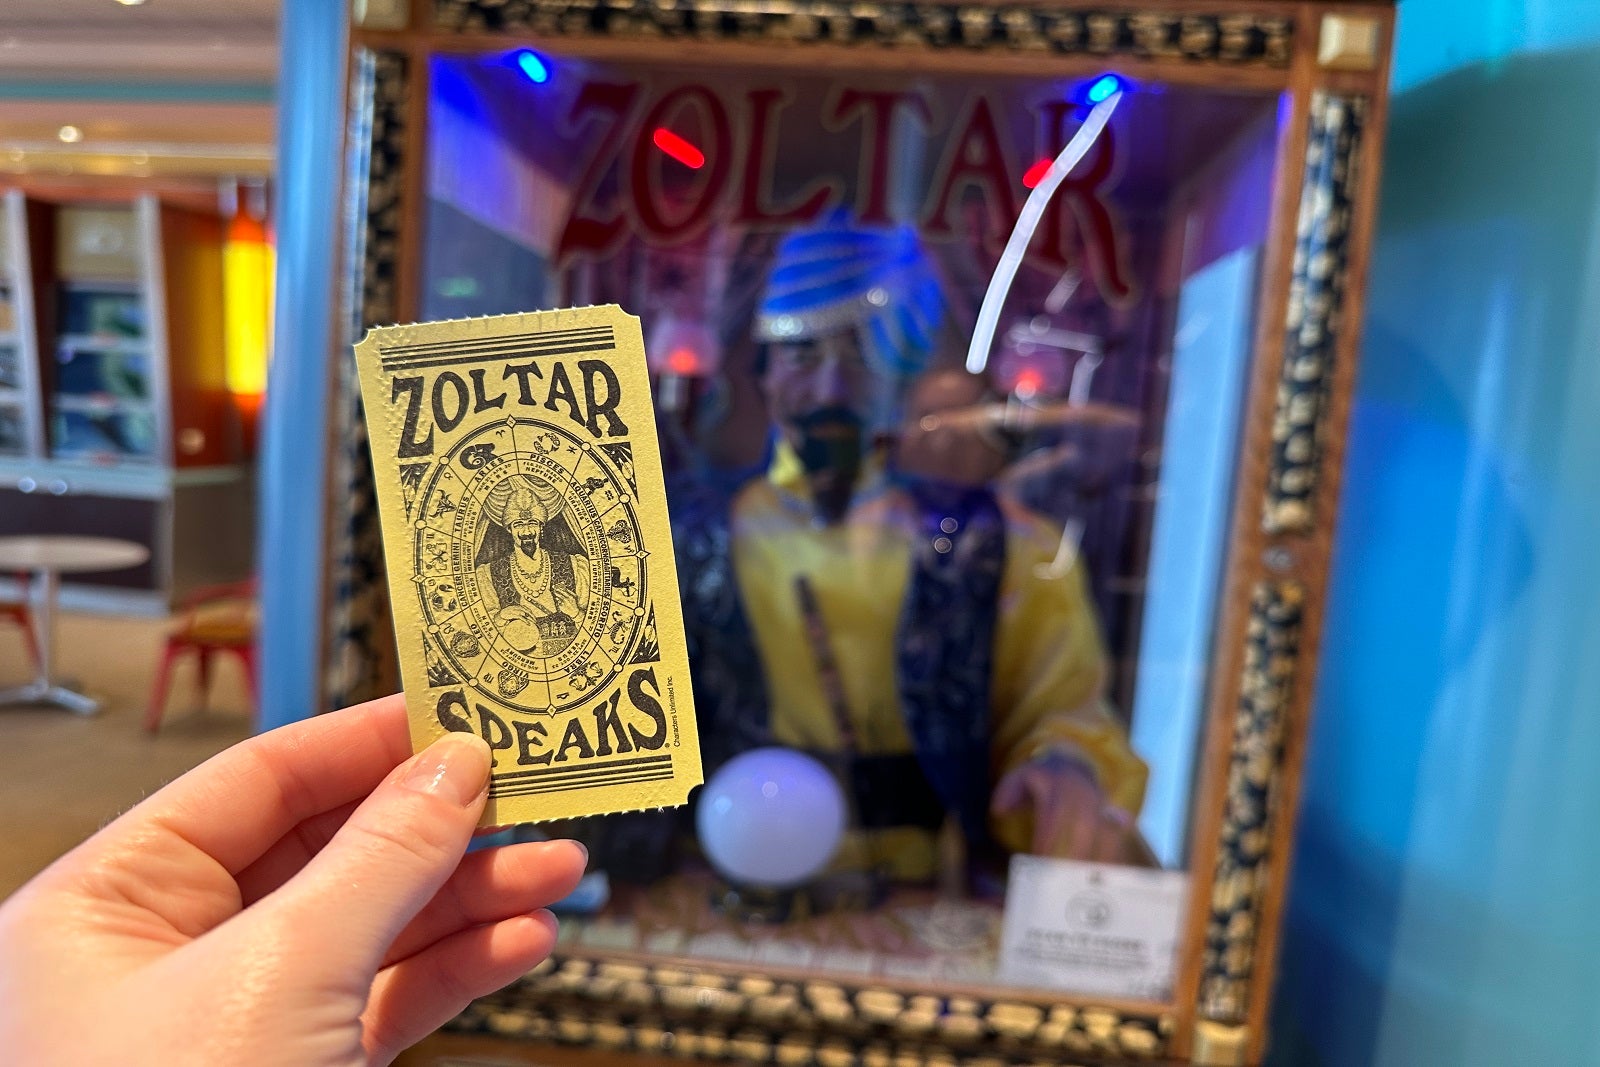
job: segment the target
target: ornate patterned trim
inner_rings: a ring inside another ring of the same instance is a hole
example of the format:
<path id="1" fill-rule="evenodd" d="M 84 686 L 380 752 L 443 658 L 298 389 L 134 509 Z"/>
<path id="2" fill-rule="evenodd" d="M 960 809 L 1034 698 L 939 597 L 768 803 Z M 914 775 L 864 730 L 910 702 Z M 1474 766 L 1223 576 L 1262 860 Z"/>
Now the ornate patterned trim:
<path id="1" fill-rule="evenodd" d="M 1284 726 L 1298 660 L 1305 591 L 1297 582 L 1285 581 L 1257 584 L 1252 599 L 1240 696 L 1235 721 L 1225 807 L 1212 892 L 1199 995 L 1200 1017 L 1229 1024 L 1245 1021 L 1262 900 L 1270 881 L 1270 838 L 1277 799 Z"/>
<path id="2" fill-rule="evenodd" d="M 434 0 L 435 22 L 440 29 L 458 32 L 518 32 L 552 36 L 606 35 L 611 37 L 686 38 L 715 41 L 754 41 L 1037 52 L 1287 68 L 1289 64 L 1293 23 L 1289 17 L 1253 13 L 1180 13 L 952 3 L 824 0 Z"/>
<path id="3" fill-rule="evenodd" d="M 347 267 L 336 393 L 331 406 L 335 449 L 330 466 L 330 485 L 345 506 L 335 511 L 329 535 L 328 634 L 323 689 L 325 706 L 333 709 L 373 698 L 398 688 L 375 488 L 351 346 L 368 326 L 395 322 L 408 85 L 410 60 L 401 52 L 361 50 L 354 56 L 349 97 L 346 226 Z"/>
<path id="4" fill-rule="evenodd" d="M 630 1049 L 696 1058 L 835 1067 L 966 1064 L 985 1067 L 1034 1062 L 1064 1063 L 1077 1056 L 1129 1060 L 1157 1059 L 1166 1053 L 1174 1022 L 1171 1016 L 1130 1014 L 1097 1007 L 1076 1007 L 1045 999 L 1035 1001 L 907 994 L 888 988 L 817 980 L 800 981 L 565 956 L 551 959 L 512 987 L 474 1002 L 449 1025 L 452 1030 L 592 1046 L 613 1051 Z"/>
<path id="5" fill-rule="evenodd" d="M 1310 127 L 1287 314 L 1284 352 L 1273 426 L 1273 451 L 1262 522 L 1267 533 L 1308 532 L 1313 526 L 1312 508 L 1327 431 L 1325 423 L 1344 308 L 1353 200 L 1359 169 L 1368 105 L 1367 98 L 1317 92 L 1311 100 Z"/>
<path id="6" fill-rule="evenodd" d="M 359 313 L 351 323 L 353 342 L 370 326 L 394 323 L 398 311 L 396 290 L 402 215 L 403 160 L 408 119 L 409 59 L 403 52 L 362 50 L 358 53 L 351 102 L 352 165 L 361 180 L 351 186 L 360 191 L 352 199 L 352 226 L 359 225 L 352 262 L 360 264 L 360 304 L 350 309 Z"/>

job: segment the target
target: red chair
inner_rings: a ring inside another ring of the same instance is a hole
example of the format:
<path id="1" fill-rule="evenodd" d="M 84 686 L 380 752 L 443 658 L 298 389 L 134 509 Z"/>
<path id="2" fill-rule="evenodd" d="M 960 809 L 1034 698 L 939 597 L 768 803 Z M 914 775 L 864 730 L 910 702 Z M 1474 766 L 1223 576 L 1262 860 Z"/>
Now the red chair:
<path id="1" fill-rule="evenodd" d="M 196 654 L 202 709 L 209 690 L 213 657 L 221 651 L 238 656 L 243 665 L 252 703 L 257 704 L 256 628 L 256 581 L 252 580 L 199 590 L 184 600 L 179 608 L 186 613 L 175 629 L 168 635 L 156 677 L 145 725 L 146 731 L 157 732 L 165 706 L 172 666 L 185 652 Z"/>
<path id="2" fill-rule="evenodd" d="M 0 602 L 0 618 L 9 619 L 21 628 L 24 642 L 31 662 L 36 673 L 40 666 L 40 660 L 33 620 L 29 605 L 29 596 L 31 577 L 27 572 L 18 572 L 15 576 L 22 591 L 22 600 L 18 602 Z"/>

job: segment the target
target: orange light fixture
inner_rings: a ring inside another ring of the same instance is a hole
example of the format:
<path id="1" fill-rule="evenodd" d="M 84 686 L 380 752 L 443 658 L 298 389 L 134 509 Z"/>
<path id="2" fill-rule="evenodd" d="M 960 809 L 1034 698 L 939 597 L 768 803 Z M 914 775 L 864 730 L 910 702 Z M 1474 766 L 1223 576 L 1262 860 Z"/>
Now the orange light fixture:
<path id="1" fill-rule="evenodd" d="M 235 396 L 248 419 L 252 417 L 265 389 L 268 362 L 273 276 L 273 253 L 265 224 L 241 212 L 229 221 L 223 248 L 225 381 L 228 391 Z"/>

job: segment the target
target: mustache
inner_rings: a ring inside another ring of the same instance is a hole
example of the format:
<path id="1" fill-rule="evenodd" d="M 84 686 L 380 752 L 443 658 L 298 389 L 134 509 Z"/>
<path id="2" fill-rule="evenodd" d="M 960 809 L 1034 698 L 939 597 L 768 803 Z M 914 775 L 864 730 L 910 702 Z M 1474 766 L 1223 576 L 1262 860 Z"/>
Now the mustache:
<path id="1" fill-rule="evenodd" d="M 841 406 L 830 406 L 809 411 L 794 421 L 799 435 L 798 450 L 799 458 L 808 475 L 819 516 L 830 524 L 842 518 L 847 509 L 861 465 L 864 441 L 864 422 L 855 412 Z"/>
<path id="2" fill-rule="evenodd" d="M 852 409 L 839 405 L 830 405 L 807 411 L 793 420 L 797 428 L 804 432 L 832 427 L 845 427 L 859 429 L 863 424 L 861 417 Z"/>
<path id="3" fill-rule="evenodd" d="M 859 464 L 863 446 L 864 423 L 857 414 L 845 407 L 829 406 L 808 412 L 795 419 L 795 427 L 799 435 L 798 450 L 803 466 L 812 473 L 828 470 L 853 471 Z"/>

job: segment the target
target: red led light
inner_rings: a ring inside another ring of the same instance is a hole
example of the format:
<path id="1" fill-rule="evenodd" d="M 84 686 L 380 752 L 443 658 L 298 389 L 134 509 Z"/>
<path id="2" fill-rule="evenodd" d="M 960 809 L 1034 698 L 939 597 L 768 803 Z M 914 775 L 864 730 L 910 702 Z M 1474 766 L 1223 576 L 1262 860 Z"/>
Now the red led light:
<path id="1" fill-rule="evenodd" d="M 655 146 L 675 160 L 692 169 L 699 169 L 704 165 L 706 158 L 703 152 L 688 141 L 664 127 L 658 127 L 653 132 L 652 139 Z"/>
<path id="2" fill-rule="evenodd" d="M 1044 179 L 1053 164 L 1053 159 L 1045 158 L 1039 160 L 1029 167 L 1022 179 L 1022 184 L 1027 188 L 1031 189 L 1037 187 Z"/>
<path id="3" fill-rule="evenodd" d="M 671 351 L 666 362 L 666 370 L 670 373 L 682 376 L 694 376 L 700 372 L 700 361 L 696 351 L 686 347 L 680 347 Z"/>

